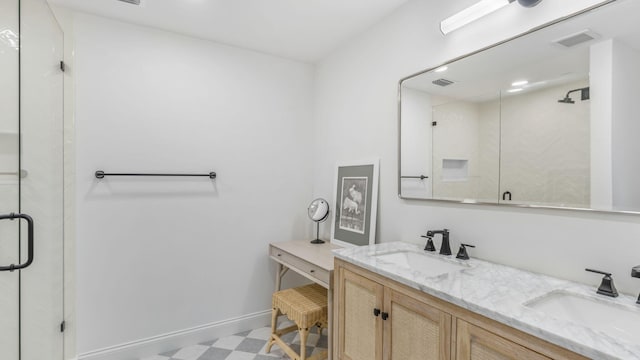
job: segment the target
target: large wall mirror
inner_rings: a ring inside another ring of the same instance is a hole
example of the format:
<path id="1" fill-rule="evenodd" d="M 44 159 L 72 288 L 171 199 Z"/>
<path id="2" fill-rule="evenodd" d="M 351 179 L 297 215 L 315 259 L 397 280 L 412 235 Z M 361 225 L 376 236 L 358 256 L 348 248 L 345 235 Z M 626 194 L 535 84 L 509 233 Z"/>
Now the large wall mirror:
<path id="1" fill-rule="evenodd" d="M 613 1 L 538 29 L 500 44 L 400 80 L 400 126 L 399 193 L 402 198 L 444 200 L 472 203 L 482 203 L 624 212 L 640 212 L 640 15 L 640 1 Z"/>

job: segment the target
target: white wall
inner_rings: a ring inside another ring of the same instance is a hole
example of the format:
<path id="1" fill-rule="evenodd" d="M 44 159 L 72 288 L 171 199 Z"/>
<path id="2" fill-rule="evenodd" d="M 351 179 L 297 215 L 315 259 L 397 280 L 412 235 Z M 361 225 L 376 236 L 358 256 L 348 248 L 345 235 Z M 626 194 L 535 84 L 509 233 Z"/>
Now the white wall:
<path id="1" fill-rule="evenodd" d="M 612 153 L 613 149 L 612 142 L 613 80 L 613 40 L 607 40 L 590 46 L 590 63 L 591 107 L 590 111 L 591 115 L 590 147 L 591 151 L 591 172 L 590 176 L 591 182 L 591 208 L 612 209 L 613 203 L 613 174 Z"/>
<path id="2" fill-rule="evenodd" d="M 598 208 L 621 210 L 637 210 L 640 206 L 640 189 L 638 185 L 640 178 L 640 169 L 637 165 L 637 155 L 640 151 L 640 143 L 638 143 L 636 134 L 640 131 L 640 124 L 637 120 L 637 115 L 640 110 L 640 104 L 635 97 L 637 85 L 640 80 L 640 72 L 637 67 L 640 57 L 640 52 L 630 47 L 621 41 L 613 39 L 601 42 L 591 47 L 590 51 L 592 84 L 594 97 L 592 105 L 591 153 L 592 159 L 592 206 Z"/>
<path id="3" fill-rule="evenodd" d="M 629 276 L 630 268 L 640 262 L 640 218 L 634 216 L 449 204 L 397 199 L 397 118 L 396 93 L 398 80 L 422 69 L 433 67 L 448 60 L 598 2 L 594 0 L 558 1 L 543 1 L 536 8 L 526 9 L 514 4 L 446 37 L 437 32 L 439 21 L 472 1 L 437 2 L 413 0 L 356 39 L 346 44 L 319 65 L 316 81 L 316 118 L 314 122 L 315 149 L 314 166 L 314 193 L 318 196 L 329 196 L 332 191 L 335 162 L 380 156 L 380 184 L 377 242 L 404 241 L 423 243 L 419 235 L 430 229 L 450 228 L 454 244 L 462 242 L 478 245 L 471 255 L 535 271 L 597 285 L 601 278 L 584 272 L 586 266 L 612 271 L 619 291 L 638 294 L 640 282 Z M 348 135 L 359 133 L 355 139 Z"/>
<path id="4" fill-rule="evenodd" d="M 78 13 L 73 24 L 75 61 L 77 185 L 77 326 L 79 354 L 94 358 L 129 347 L 134 342 L 165 334 L 164 351 L 181 345 L 170 340 L 173 331 L 198 330 L 237 323 L 236 332 L 252 316 L 267 325 L 275 268 L 267 255 L 268 243 L 310 237 L 312 223 L 306 218 L 306 207 L 312 196 L 311 129 L 313 68 L 309 65 L 143 27 Z M 215 182 L 205 178 L 119 178 L 95 179 L 93 175 L 97 169 L 114 172 L 218 172 Z"/>

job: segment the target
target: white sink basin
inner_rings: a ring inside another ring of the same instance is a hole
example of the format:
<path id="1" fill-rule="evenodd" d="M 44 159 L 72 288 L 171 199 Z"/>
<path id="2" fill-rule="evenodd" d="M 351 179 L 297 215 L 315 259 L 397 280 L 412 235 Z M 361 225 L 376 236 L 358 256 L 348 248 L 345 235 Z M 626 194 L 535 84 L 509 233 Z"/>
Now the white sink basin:
<path id="1" fill-rule="evenodd" d="M 408 251 L 401 251 L 376 255 L 374 256 L 379 260 L 396 265 L 400 267 L 419 272 L 425 276 L 430 277 L 435 277 L 447 273 L 455 272 L 469 268 L 469 266 L 458 262 L 443 258 L 439 258 L 425 254 Z"/>
<path id="2" fill-rule="evenodd" d="M 640 344 L 640 306 L 627 306 L 610 302 L 605 299 L 601 300 L 579 295 L 564 291 L 554 291 L 524 304 L 529 307 L 553 317 L 566 320 L 603 332 L 612 337 L 630 342 L 634 344 Z"/>

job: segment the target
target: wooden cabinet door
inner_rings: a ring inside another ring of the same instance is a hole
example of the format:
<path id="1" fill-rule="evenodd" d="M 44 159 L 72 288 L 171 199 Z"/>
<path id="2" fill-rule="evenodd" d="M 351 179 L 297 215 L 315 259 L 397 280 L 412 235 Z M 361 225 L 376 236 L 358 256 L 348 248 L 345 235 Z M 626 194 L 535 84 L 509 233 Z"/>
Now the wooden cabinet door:
<path id="1" fill-rule="evenodd" d="M 399 293 L 386 287 L 384 296 L 385 302 L 384 310 L 389 313 L 389 317 L 384 323 L 385 328 L 384 339 L 384 346 L 385 360 L 451 360 L 451 315 L 423 303 L 407 295 Z"/>
<path id="2" fill-rule="evenodd" d="M 338 335 L 338 360 L 382 360 L 382 338 L 383 326 L 380 314 L 374 316 L 374 308 L 382 312 L 383 300 L 383 286 L 375 282 L 340 267 L 339 272 L 338 307 L 339 311 L 337 337 Z"/>
<path id="3" fill-rule="evenodd" d="M 456 360 L 550 360 L 551 358 L 542 355 L 532 350 L 508 340 L 490 332 L 461 320 L 457 320 L 457 343 Z"/>

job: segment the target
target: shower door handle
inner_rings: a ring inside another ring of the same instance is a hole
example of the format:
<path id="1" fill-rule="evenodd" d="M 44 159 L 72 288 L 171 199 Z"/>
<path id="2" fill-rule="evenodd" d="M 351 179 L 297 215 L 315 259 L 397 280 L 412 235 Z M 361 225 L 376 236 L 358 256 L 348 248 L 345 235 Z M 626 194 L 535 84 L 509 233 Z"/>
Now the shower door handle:
<path id="1" fill-rule="evenodd" d="M 9 220 L 19 219 L 23 219 L 27 221 L 28 230 L 27 234 L 28 240 L 28 248 L 27 261 L 23 263 L 19 264 L 11 264 L 7 266 L 0 266 L 0 271 L 11 271 L 20 270 L 30 266 L 33 261 L 34 255 L 34 223 L 32 217 L 28 215 L 24 214 L 18 214 L 12 213 L 7 215 L 0 215 L 0 220 L 11 219 Z"/>

